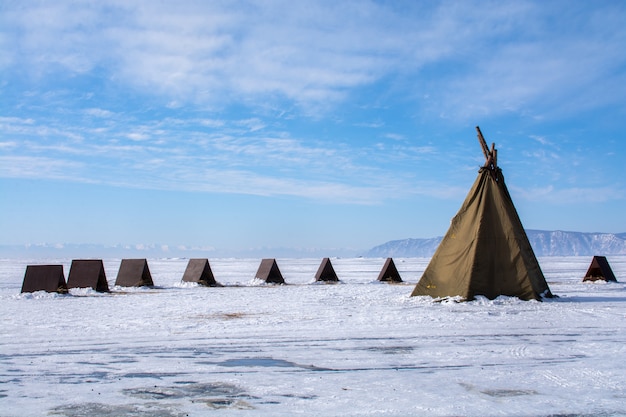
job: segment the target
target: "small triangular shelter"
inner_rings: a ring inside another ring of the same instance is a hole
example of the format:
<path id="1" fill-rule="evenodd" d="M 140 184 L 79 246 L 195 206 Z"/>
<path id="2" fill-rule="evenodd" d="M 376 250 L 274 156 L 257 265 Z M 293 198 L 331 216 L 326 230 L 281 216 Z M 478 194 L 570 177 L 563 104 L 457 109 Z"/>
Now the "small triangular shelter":
<path id="1" fill-rule="evenodd" d="M 26 269 L 21 292 L 26 293 L 41 291 L 63 293 L 67 293 L 68 291 L 63 269 L 63 265 L 28 265 Z"/>
<path id="2" fill-rule="evenodd" d="M 434 298 L 459 297 L 464 300 L 471 300 L 478 296 L 484 296 L 492 300 L 500 295 L 517 297 L 523 300 L 540 300 L 545 297 L 553 296 L 542 272 L 505 184 L 501 169 L 497 165 L 497 152 L 493 143 L 490 151 L 478 127 L 478 137 L 487 161 L 479 171 L 478 177 L 468 194 L 460 209 L 453 219 L 448 230 L 419 281 L 412 292 L 412 296 L 428 295 Z"/>
<path id="3" fill-rule="evenodd" d="M 315 275 L 315 281 L 334 282 L 339 281 L 338 277 L 335 271 L 329 258 L 323 258 L 323 259 Z"/>
<path id="4" fill-rule="evenodd" d="M 284 284 L 285 282 L 275 259 L 271 258 L 268 259 L 263 259 L 254 278 L 262 280 L 268 283 Z"/>
<path id="5" fill-rule="evenodd" d="M 154 285 L 148 265 L 147 260 L 145 259 L 122 259 L 118 272 L 115 284 L 116 286 L 131 287 L 152 286 Z"/>
<path id="6" fill-rule="evenodd" d="M 385 263 L 378 276 L 377 280 L 385 282 L 397 282 L 395 283 L 403 282 L 399 273 L 392 258 L 391 257 L 386 259 Z"/>
<path id="7" fill-rule="evenodd" d="M 90 260 L 72 260 L 67 283 L 68 288 L 91 288 L 99 292 L 108 292 L 109 290 L 108 284 L 102 260 Z"/>
<path id="8" fill-rule="evenodd" d="M 215 279 L 209 263 L 208 259 L 204 258 L 205 259 L 190 259 L 187 266 L 182 279 L 183 282 L 194 282 L 206 286 L 221 286 Z"/>
<path id="9" fill-rule="evenodd" d="M 582 281 L 594 281 L 601 280 L 605 281 L 618 282 L 605 256 L 594 256 L 590 265 Z"/>

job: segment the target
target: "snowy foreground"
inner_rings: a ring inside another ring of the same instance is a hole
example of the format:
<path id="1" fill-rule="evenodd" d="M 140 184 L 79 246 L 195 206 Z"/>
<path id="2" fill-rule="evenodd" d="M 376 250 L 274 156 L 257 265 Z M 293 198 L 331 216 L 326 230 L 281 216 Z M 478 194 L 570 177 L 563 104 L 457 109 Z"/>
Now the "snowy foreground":
<path id="1" fill-rule="evenodd" d="M 261 260 L 210 259 L 213 272 L 224 288 L 208 288 L 179 283 L 188 262 L 184 259 L 148 259 L 156 289 L 113 288 L 120 259 L 104 260 L 111 294 L 72 289 L 69 295 L 39 293 L 19 295 L 26 264 L 63 263 L 67 279 L 71 259 L 0 260 L 0 415 L 5 416 L 254 416 L 318 415 L 323 416 L 603 416 L 626 415 L 626 256 L 608 258 L 620 283 L 581 283 L 592 257 L 539 259 L 551 289 L 561 298 L 540 303 L 507 298 L 460 303 L 435 303 L 429 298 L 409 296 L 429 259 L 394 259 L 406 285 L 389 285 L 374 281 L 385 259 L 332 259 L 342 284 L 311 284 L 321 259 L 277 259 L 288 286 L 259 285 L 252 279 Z"/>

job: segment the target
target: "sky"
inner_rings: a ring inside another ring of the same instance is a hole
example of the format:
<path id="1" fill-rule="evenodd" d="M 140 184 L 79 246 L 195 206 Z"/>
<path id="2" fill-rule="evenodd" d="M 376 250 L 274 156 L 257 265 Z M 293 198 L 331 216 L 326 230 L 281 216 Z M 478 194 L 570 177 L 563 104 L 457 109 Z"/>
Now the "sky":
<path id="1" fill-rule="evenodd" d="M 532 229 L 619 233 L 626 230 L 626 1 L 513 1 L 197 1 L 155 2 L 133 1 L 1 1 L 0 8 L 0 245 L 56 244 L 153 245 L 227 253 L 256 248 L 297 248 L 303 250 L 365 250 L 390 240 L 443 236 L 485 161 L 474 130 L 479 125 L 488 142 L 495 142 L 501 167 L 524 227 Z"/>

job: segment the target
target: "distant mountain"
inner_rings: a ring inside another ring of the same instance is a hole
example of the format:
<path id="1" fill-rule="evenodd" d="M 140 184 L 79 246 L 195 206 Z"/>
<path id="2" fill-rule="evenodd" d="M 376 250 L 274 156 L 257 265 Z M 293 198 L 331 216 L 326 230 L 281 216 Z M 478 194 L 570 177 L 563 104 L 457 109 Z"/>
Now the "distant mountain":
<path id="1" fill-rule="evenodd" d="M 527 230 L 527 234 L 534 251 L 537 256 L 573 256 L 596 255 L 626 255 L 626 233 L 613 234 L 607 233 L 586 233 L 576 232 L 554 231 Z"/>
<path id="2" fill-rule="evenodd" d="M 530 242 L 536 256 L 570 256 L 615 255 L 626 255 L 626 233 L 613 234 L 607 233 L 591 233 L 556 231 L 526 230 Z M 390 241 L 369 250 L 365 256 L 370 257 L 429 257 L 433 255 L 443 237 L 425 239 L 407 239 Z"/>
<path id="3" fill-rule="evenodd" d="M 365 255 L 367 257 L 431 257 L 435 251 L 442 239 L 442 237 L 435 237 L 437 238 L 421 239 L 412 238 L 399 240 L 394 240 L 375 247 L 369 250 Z"/>
<path id="4" fill-rule="evenodd" d="M 77 244 L 71 243 L 55 244 L 43 243 L 41 244 L 11 245 L 0 245 L 0 258 L 72 258 L 76 259 L 81 258 L 191 258 L 195 257 L 226 258 L 234 257 L 239 258 L 305 258 L 328 257 L 353 257 L 357 255 L 358 250 L 350 248 L 312 248 L 256 247 L 234 250 L 222 250 L 212 247 L 173 246 L 158 244 L 134 244 L 130 245 L 124 244 L 107 245 L 101 244 Z"/>
<path id="5" fill-rule="evenodd" d="M 221 258 L 227 257 L 248 258 L 268 257 L 283 258 L 348 257 L 359 255 L 367 257 L 432 257 L 443 237 L 394 240 L 375 247 L 364 253 L 352 248 L 292 248 L 264 247 L 235 250 L 221 250 L 211 247 L 190 247 L 153 244 L 115 245 L 89 244 L 41 244 L 19 245 L 0 245 L 0 258 L 131 258 L 173 258 L 178 257 L 187 258 L 198 257 Z M 626 255 L 626 233 L 611 234 L 607 233 L 590 233 L 555 231 L 527 230 L 527 234 L 536 256 L 577 256 L 600 255 Z"/>

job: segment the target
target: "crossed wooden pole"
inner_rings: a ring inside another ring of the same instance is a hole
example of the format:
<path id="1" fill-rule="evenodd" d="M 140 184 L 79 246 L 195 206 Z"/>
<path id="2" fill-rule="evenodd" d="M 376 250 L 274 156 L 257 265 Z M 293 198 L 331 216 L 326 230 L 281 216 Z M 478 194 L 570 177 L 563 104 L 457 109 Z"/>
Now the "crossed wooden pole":
<path id="1" fill-rule="evenodd" d="M 492 142 L 491 149 L 489 149 L 485 139 L 478 125 L 476 127 L 478 139 L 484 154 L 486 161 L 484 167 L 487 168 L 493 172 L 497 169 L 497 149 L 495 149 L 495 143 Z"/>

